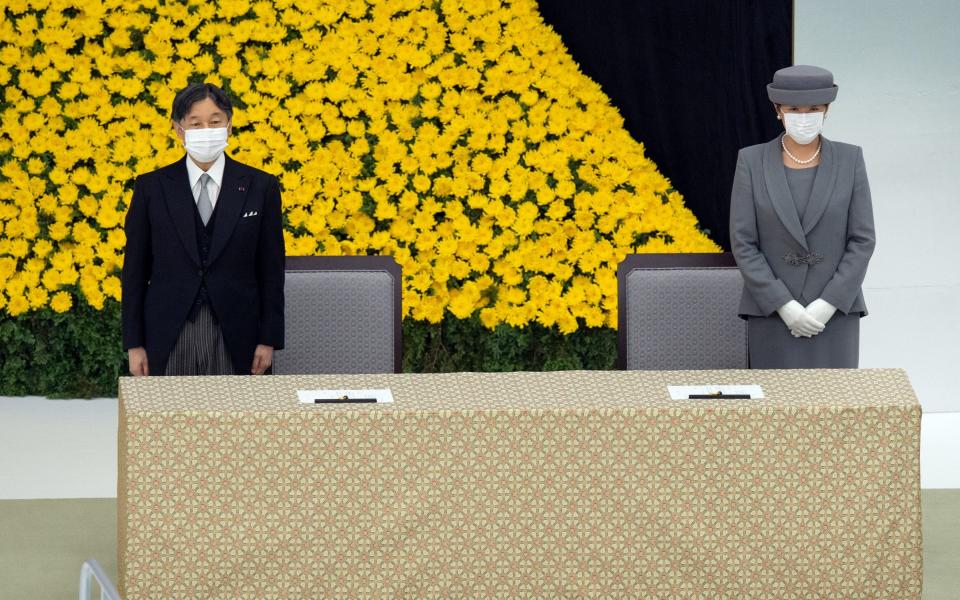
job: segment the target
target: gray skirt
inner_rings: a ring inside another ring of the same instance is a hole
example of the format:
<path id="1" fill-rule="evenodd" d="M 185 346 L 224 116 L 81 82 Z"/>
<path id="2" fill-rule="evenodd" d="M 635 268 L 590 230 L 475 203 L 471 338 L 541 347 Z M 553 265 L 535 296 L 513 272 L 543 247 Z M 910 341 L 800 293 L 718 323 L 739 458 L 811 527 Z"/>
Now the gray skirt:
<path id="1" fill-rule="evenodd" d="M 779 316 L 763 317 L 749 317 L 747 327 L 750 368 L 759 369 L 822 368 L 857 368 L 859 361 L 859 323 L 861 316 L 858 312 L 847 315 L 837 312 L 828 322 L 824 330 L 812 338 L 794 338 Z"/>

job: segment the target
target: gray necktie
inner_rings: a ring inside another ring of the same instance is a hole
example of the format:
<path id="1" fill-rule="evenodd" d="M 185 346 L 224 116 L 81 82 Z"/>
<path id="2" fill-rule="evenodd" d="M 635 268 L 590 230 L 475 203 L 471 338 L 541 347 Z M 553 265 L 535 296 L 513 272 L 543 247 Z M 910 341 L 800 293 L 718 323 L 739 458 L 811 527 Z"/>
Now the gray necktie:
<path id="1" fill-rule="evenodd" d="M 201 184 L 199 197 L 197 203 L 197 207 L 203 223 L 205 225 L 207 224 L 213 211 L 212 205 L 207 188 L 207 183 L 212 179 L 207 173 L 203 173 L 200 178 L 200 184 Z"/>

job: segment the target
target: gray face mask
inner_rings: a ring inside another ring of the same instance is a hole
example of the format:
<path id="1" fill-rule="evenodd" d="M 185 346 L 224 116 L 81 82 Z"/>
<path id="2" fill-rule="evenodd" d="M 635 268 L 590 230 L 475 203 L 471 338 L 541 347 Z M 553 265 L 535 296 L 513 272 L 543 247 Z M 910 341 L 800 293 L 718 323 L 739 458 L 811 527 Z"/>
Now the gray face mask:
<path id="1" fill-rule="evenodd" d="M 818 112 L 796 113 L 783 113 L 783 117 L 786 133 L 797 143 L 803 145 L 809 144 L 822 132 L 824 116 L 824 112 Z"/>

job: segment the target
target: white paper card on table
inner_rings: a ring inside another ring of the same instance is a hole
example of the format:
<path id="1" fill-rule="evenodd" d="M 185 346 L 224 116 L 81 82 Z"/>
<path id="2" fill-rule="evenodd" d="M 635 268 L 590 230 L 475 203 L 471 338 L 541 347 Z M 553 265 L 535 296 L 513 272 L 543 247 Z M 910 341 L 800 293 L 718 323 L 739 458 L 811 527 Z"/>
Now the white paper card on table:
<path id="1" fill-rule="evenodd" d="M 388 387 L 380 389 L 331 389 L 297 390 L 298 399 L 300 403 L 314 404 L 337 403 L 393 403 L 394 399 L 391 391 Z"/>
<path id="2" fill-rule="evenodd" d="M 693 395 L 699 395 L 718 396 L 718 399 L 723 399 L 723 397 L 747 395 L 752 399 L 762 399 L 764 396 L 761 386 L 757 385 L 698 385 L 676 386 L 668 385 L 668 390 L 672 400 L 688 400 Z"/>

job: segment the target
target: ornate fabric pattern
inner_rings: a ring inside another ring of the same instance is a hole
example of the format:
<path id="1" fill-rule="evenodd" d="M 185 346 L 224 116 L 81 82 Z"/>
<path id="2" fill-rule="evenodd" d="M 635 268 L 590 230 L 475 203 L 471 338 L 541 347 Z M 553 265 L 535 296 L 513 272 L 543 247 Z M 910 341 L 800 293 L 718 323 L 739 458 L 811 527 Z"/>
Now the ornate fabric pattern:
<path id="1" fill-rule="evenodd" d="M 395 361 L 394 351 L 395 311 L 393 291 L 394 279 L 388 271 L 353 271 L 317 270 L 287 272 L 285 283 L 285 349 L 277 351 L 274 356 L 273 372 L 278 374 L 299 373 L 360 373 L 393 372 Z"/>
<path id="2" fill-rule="evenodd" d="M 626 297 L 620 299 L 626 312 L 626 368 L 631 369 L 743 369 L 748 366 L 746 322 L 738 316 L 738 305 L 743 289 L 743 279 L 737 267 L 722 268 L 634 269 L 627 274 Z"/>
<path id="3" fill-rule="evenodd" d="M 122 591 L 126 598 L 376 598 L 609 597 L 734 599 L 755 598 L 920 598 L 921 579 L 919 476 L 920 405 L 901 370 L 819 370 L 815 371 L 662 371 L 201 377 L 120 379 L 119 561 Z M 391 387 L 394 404 L 335 406 L 298 404 L 296 389 Z M 670 401 L 666 384 L 759 383 L 766 400 Z"/>

